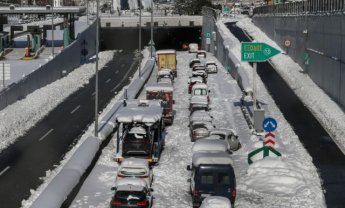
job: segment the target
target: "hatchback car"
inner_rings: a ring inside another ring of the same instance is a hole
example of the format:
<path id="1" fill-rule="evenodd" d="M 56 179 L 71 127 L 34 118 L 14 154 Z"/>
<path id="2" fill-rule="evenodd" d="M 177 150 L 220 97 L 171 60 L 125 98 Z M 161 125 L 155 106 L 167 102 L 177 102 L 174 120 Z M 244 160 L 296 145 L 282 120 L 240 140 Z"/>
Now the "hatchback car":
<path id="1" fill-rule="evenodd" d="M 136 178 L 126 178 L 116 181 L 116 186 L 111 189 L 115 191 L 115 192 L 110 203 L 110 208 L 148 208 L 152 207 L 152 203 L 153 199 L 151 193 L 153 190 L 147 186 L 146 182 L 144 180 Z"/>
<path id="2" fill-rule="evenodd" d="M 191 141 L 193 142 L 200 138 L 204 137 L 209 136 L 209 132 L 216 127 L 210 122 L 206 121 L 195 121 L 190 124 L 190 133 Z"/>
<path id="3" fill-rule="evenodd" d="M 213 61 L 207 61 L 205 64 L 207 72 L 210 73 L 217 73 L 218 71 L 217 64 Z"/>
<path id="4" fill-rule="evenodd" d="M 217 135 L 223 140 L 225 140 L 228 144 L 230 151 L 234 152 L 241 148 L 241 144 L 238 138 L 238 136 L 236 132 L 234 130 L 230 129 L 213 129 L 210 133 L 210 135 Z"/>
<path id="5" fill-rule="evenodd" d="M 192 77 L 189 79 L 188 86 L 188 94 L 190 94 L 192 90 L 193 85 L 197 83 L 203 83 L 203 81 L 204 81 L 202 77 L 196 76 L 198 77 Z"/>
<path id="6" fill-rule="evenodd" d="M 145 180 L 146 181 L 147 185 L 151 186 L 153 179 L 153 172 L 149 165 L 148 161 L 144 159 L 138 158 L 127 158 L 122 161 L 122 162 L 118 169 L 116 180 L 120 180 L 123 178 L 140 178 Z"/>

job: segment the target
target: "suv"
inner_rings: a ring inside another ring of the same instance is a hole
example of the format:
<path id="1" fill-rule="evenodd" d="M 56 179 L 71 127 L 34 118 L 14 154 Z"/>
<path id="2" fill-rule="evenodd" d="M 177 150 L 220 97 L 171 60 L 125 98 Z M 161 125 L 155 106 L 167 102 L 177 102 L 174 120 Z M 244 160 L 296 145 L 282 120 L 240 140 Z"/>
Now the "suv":
<path id="1" fill-rule="evenodd" d="M 153 172 L 149 165 L 148 161 L 144 159 L 138 158 L 127 158 L 122 161 L 122 162 L 118 169 L 117 174 L 116 181 L 120 180 L 123 178 L 140 178 L 146 181 L 147 185 L 151 186 L 153 179 Z"/>
<path id="2" fill-rule="evenodd" d="M 224 152 L 195 152 L 192 157 L 192 165 L 187 165 L 187 170 L 191 171 L 191 176 L 188 180 L 190 183 L 190 192 L 192 196 L 193 203 L 193 207 L 199 207 L 201 203 L 206 197 L 211 196 L 222 196 L 227 198 L 234 204 L 236 196 L 236 182 L 235 175 L 233 167 L 233 162 L 228 153 Z"/>
<path id="3" fill-rule="evenodd" d="M 152 202 L 153 198 L 151 194 L 152 190 L 154 189 L 149 188 L 146 183 L 143 179 L 133 178 L 125 178 L 117 181 L 116 180 L 116 185 L 111 189 L 115 192 L 110 203 L 110 208 L 124 208 L 128 207 L 133 208 L 148 208 L 152 207 Z"/>

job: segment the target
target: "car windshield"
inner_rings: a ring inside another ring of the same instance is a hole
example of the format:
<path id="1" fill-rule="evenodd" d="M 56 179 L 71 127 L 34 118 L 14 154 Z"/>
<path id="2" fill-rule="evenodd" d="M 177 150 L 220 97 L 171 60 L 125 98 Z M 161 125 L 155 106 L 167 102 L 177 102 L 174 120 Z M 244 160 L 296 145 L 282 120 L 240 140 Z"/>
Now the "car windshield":
<path id="1" fill-rule="evenodd" d="M 196 95 L 207 95 L 207 90 L 206 89 L 202 89 L 198 88 L 200 89 L 195 89 L 193 94 Z"/>
<path id="2" fill-rule="evenodd" d="M 115 195 L 115 199 L 123 201 L 131 202 L 135 202 L 143 200 L 146 198 L 145 193 L 141 191 L 117 191 Z"/>
<path id="3" fill-rule="evenodd" d="M 119 172 L 120 175 L 123 176 L 145 176 L 147 175 L 147 171 L 143 168 L 133 167 L 123 167 L 125 168 L 121 168 L 121 170 Z"/>
<path id="4" fill-rule="evenodd" d="M 193 129 L 207 128 L 205 124 L 201 123 L 199 124 L 195 124 L 193 125 Z"/>

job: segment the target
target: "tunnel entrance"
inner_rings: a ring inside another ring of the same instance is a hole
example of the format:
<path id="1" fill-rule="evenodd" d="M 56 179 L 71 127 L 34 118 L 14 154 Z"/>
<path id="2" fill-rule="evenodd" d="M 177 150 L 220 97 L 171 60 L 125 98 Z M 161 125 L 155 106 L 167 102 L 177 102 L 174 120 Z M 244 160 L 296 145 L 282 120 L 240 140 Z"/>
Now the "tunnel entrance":
<path id="1" fill-rule="evenodd" d="M 162 49 L 171 49 L 182 50 L 182 43 L 201 43 L 201 27 L 163 27 L 161 28 L 155 28 L 153 34 L 155 46 L 157 50 Z M 122 49 L 126 51 L 132 51 L 138 49 L 139 36 L 139 32 L 138 28 L 102 28 L 100 36 L 101 43 L 100 44 L 100 50 L 111 50 Z M 150 27 L 142 27 L 142 47 L 148 45 L 150 38 Z"/>
<path id="2" fill-rule="evenodd" d="M 339 207 L 344 207 L 345 201 L 344 193 L 345 191 L 345 156 L 323 127 L 308 109 L 299 99 L 291 89 L 275 70 L 269 62 L 258 63 L 257 70 L 258 74 L 277 105 L 298 136 L 300 140 L 313 159 L 313 163 L 319 171 L 320 177 L 322 180 L 322 185 L 326 192 L 324 193 L 327 207 L 332 208 Z M 225 24 L 228 28 L 235 36 L 239 41 L 251 42 L 251 38 L 247 36 L 244 32 L 233 23 Z"/>

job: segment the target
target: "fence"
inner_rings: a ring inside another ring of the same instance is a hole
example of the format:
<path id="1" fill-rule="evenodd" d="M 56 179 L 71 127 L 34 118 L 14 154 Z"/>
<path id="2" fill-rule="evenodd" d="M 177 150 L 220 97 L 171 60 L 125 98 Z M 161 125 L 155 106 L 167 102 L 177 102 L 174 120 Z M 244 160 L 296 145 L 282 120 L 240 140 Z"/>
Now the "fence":
<path id="1" fill-rule="evenodd" d="M 25 77 L 18 82 L 11 85 L 4 89 L 0 93 L 0 110 L 17 101 L 23 98 L 37 89 L 49 84 L 66 75 L 83 62 L 95 54 L 95 48 L 96 22 L 92 23 L 88 28 L 78 35 L 76 40 L 59 54 L 57 55 L 50 61 Z"/>
<path id="2" fill-rule="evenodd" d="M 304 0 L 304 1 L 273 5 L 258 7 L 253 10 L 253 14 L 256 15 L 260 14 L 283 15 L 302 15 L 315 14 L 336 13 L 343 12 L 345 9 L 345 0 Z"/>

